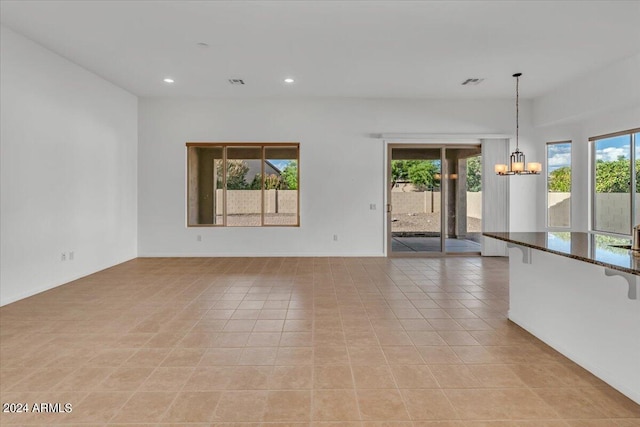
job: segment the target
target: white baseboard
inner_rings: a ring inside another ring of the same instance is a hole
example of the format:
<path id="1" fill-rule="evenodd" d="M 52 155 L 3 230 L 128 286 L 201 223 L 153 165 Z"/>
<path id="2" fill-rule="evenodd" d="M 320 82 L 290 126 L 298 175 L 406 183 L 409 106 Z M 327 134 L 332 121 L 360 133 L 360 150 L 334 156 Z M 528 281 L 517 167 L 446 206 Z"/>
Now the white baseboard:
<path id="1" fill-rule="evenodd" d="M 167 253 L 157 252 L 144 252 L 139 253 L 138 257 L 143 258 L 176 257 L 174 258 L 191 257 L 196 258 L 200 257 L 223 258 L 245 258 L 254 257 L 258 258 L 265 257 L 271 257 L 275 258 L 282 257 L 298 257 L 302 258 L 309 257 L 342 257 L 346 258 L 369 257 L 385 257 L 383 253 L 329 253 L 298 253 L 294 252 L 290 253 L 271 253 L 267 254 L 263 253 L 177 253 L 171 252 Z"/>
<path id="2" fill-rule="evenodd" d="M 53 282 L 17 295 L 13 295 L 8 298 L 4 298 L 0 297 L 0 307 L 10 304 L 55 288 L 90 275 L 132 260 L 136 258 L 135 255 L 134 257 L 126 258 L 113 263 L 105 264 L 100 266 L 94 270 L 67 277 L 59 281 Z"/>

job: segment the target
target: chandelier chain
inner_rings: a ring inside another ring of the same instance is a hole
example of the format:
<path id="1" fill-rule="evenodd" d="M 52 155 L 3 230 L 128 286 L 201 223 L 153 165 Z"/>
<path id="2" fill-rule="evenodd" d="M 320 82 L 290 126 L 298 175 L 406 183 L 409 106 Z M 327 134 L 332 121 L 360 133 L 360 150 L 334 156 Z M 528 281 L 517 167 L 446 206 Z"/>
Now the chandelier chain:
<path id="1" fill-rule="evenodd" d="M 516 150 L 519 150 L 519 76 L 517 76 L 516 79 Z"/>

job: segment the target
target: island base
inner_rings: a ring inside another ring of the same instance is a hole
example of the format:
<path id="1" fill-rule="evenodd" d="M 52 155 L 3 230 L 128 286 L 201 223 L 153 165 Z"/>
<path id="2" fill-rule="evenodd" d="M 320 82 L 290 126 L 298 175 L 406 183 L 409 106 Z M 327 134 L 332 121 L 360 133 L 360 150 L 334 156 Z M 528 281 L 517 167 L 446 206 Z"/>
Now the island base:
<path id="1" fill-rule="evenodd" d="M 509 319 L 568 358 L 589 371 L 640 405 L 640 301 L 637 297 L 637 285 L 627 277 L 605 275 L 605 267 L 521 246 L 512 246 L 509 251 L 510 297 Z"/>

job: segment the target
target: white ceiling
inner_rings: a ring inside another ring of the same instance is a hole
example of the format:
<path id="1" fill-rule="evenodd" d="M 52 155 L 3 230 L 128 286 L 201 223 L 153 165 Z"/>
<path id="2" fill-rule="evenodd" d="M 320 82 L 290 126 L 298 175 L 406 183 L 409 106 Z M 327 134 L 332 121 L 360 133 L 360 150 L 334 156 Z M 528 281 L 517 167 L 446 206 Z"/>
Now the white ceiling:
<path id="1" fill-rule="evenodd" d="M 521 95 L 526 98 L 538 96 L 577 76 L 640 52 L 640 1 L 254 1 L 22 1 L 1 0 L 1 23 L 139 96 L 311 96 L 477 98 L 514 96 L 513 72 L 523 72 Z M 462 81 L 473 76 L 487 79 L 478 86 L 460 86 Z M 230 86 L 228 78 L 244 78 L 246 86 Z M 283 78 L 291 76 L 296 79 L 295 85 L 284 85 Z M 170 86 L 161 81 L 168 75 L 177 82 Z M 197 42 L 209 43 L 209 48 L 197 47 Z"/>

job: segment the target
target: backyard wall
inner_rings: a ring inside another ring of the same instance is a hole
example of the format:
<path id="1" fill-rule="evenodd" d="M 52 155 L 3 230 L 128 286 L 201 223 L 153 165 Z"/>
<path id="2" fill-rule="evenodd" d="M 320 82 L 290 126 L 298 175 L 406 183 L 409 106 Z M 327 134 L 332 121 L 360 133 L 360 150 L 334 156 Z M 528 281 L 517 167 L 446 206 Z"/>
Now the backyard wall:
<path id="1" fill-rule="evenodd" d="M 227 190 L 227 215 L 240 214 L 253 214 L 261 212 L 261 206 L 262 198 L 260 190 Z M 295 214 L 297 211 L 297 190 L 265 190 L 265 213 L 280 213 Z M 223 208 L 222 203 L 218 203 L 216 207 L 216 215 L 223 215 Z M 221 201 L 223 197 L 223 190 L 218 188 L 216 198 Z"/>
<path id="2" fill-rule="evenodd" d="M 597 216 L 594 229 L 616 232 L 623 234 L 630 234 L 630 227 L 631 229 L 629 206 L 630 195 L 625 193 L 598 193 L 595 200 Z M 640 212 L 640 195 L 636 195 L 636 201 L 635 206 L 636 212 Z M 633 221 L 634 226 L 638 221 Z"/>
<path id="3" fill-rule="evenodd" d="M 598 193 L 596 196 L 596 225 L 595 229 L 616 232 L 623 234 L 628 234 L 630 230 L 629 194 L 623 193 Z M 557 227 L 567 227 L 566 219 L 569 215 L 571 200 L 571 193 L 548 193 L 549 216 L 548 223 L 553 224 Z M 640 212 L 640 197 L 636 197 L 636 212 Z"/>
<path id="4" fill-rule="evenodd" d="M 482 219 L 482 192 L 467 192 L 467 216 L 470 217 Z"/>
<path id="5" fill-rule="evenodd" d="M 441 192 L 422 191 L 424 192 L 392 192 L 391 194 L 392 200 L 391 201 L 393 213 L 423 213 L 440 212 L 441 198 Z"/>
<path id="6" fill-rule="evenodd" d="M 547 197 L 548 209 L 548 216 L 547 223 L 549 227 L 569 227 L 570 223 L 571 193 L 559 192 L 554 192 L 552 193 L 548 193 Z"/>
<path id="7" fill-rule="evenodd" d="M 440 212 L 441 203 L 440 198 L 441 192 L 423 191 L 425 192 L 392 192 L 392 202 L 393 212 L 398 214 L 407 213 L 425 213 Z M 467 216 L 482 219 L 482 192 L 467 192 Z"/>

